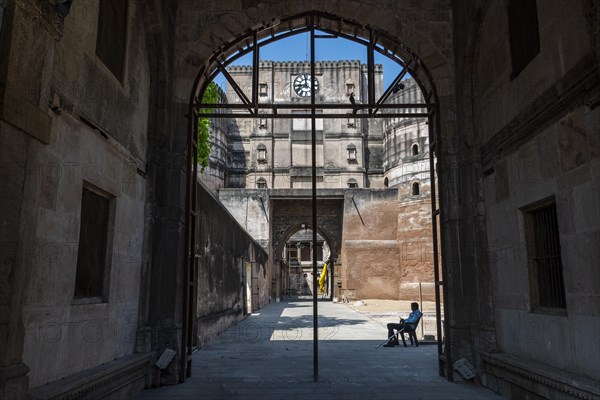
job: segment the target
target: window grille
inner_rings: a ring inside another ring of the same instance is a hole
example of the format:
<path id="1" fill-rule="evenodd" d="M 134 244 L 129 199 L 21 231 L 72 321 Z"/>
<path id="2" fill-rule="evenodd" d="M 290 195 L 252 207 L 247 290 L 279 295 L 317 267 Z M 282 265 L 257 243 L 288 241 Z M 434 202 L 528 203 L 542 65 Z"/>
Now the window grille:
<path id="1" fill-rule="evenodd" d="M 566 303 L 558 225 L 556 207 L 556 203 L 552 202 L 526 211 L 526 227 L 531 283 L 531 301 L 533 307 L 555 308 L 562 309 L 566 308 Z"/>

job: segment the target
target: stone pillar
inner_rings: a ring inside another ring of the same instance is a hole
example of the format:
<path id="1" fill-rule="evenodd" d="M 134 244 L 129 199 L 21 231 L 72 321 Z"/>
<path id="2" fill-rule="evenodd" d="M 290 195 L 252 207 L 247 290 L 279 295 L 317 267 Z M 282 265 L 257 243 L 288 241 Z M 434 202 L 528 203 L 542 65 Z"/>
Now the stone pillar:
<path id="1" fill-rule="evenodd" d="M 146 267 L 142 281 L 146 283 L 142 293 L 143 306 L 137 340 L 137 352 L 144 352 L 155 350 L 159 356 L 167 347 L 178 352 L 175 358 L 161 376 L 161 384 L 177 384 L 179 380 L 181 349 L 183 312 L 184 268 L 187 268 L 186 218 L 187 140 L 187 104 L 182 102 L 171 106 L 163 103 L 162 115 L 169 115 L 172 106 L 174 115 L 181 117 L 175 120 L 177 124 L 174 132 L 167 132 L 168 138 L 163 137 L 164 132 L 154 132 L 150 134 L 149 143 L 147 175 L 148 175 L 146 233 L 144 248 L 144 263 Z"/>
<path id="2" fill-rule="evenodd" d="M 480 351 L 492 349 L 495 345 L 495 337 L 493 325 L 493 309 L 491 301 L 490 278 L 486 239 L 481 159 L 479 152 L 479 140 L 473 132 L 471 97 L 471 66 L 469 62 L 473 50 L 468 47 L 474 43 L 456 42 L 455 54 L 456 68 L 453 85 L 455 89 L 440 98 L 441 154 L 438 155 L 439 171 L 438 177 L 442 207 L 442 239 L 444 295 L 447 300 L 444 305 L 447 311 L 446 320 L 448 347 L 451 353 L 451 363 L 464 356 L 477 366 Z M 472 4 L 456 4 L 453 11 L 455 36 L 470 37 L 477 28 L 476 9 Z"/>
<path id="3" fill-rule="evenodd" d="M 475 41 L 456 41 L 454 51 L 456 63 L 454 81 L 455 90 L 452 117 L 448 119 L 448 126 L 452 121 L 457 130 L 451 145 L 448 149 L 456 185 L 452 187 L 454 202 L 451 206 L 456 207 L 457 229 L 454 243 L 450 238 L 451 234 L 444 235 L 450 239 L 446 250 L 453 252 L 452 259 L 460 261 L 449 272 L 447 278 L 451 287 L 453 323 L 451 346 L 454 361 L 460 357 L 466 357 L 476 366 L 480 365 L 480 352 L 488 352 L 496 349 L 496 340 L 492 299 L 490 266 L 488 259 L 483 182 L 482 160 L 480 152 L 481 140 L 475 128 L 478 124 L 473 122 L 473 88 L 471 87 L 473 62 L 475 58 Z M 478 37 L 482 4 L 477 2 L 465 3 L 456 2 L 453 6 L 454 32 L 456 37 Z M 454 295 L 460 289 L 462 296 Z"/>

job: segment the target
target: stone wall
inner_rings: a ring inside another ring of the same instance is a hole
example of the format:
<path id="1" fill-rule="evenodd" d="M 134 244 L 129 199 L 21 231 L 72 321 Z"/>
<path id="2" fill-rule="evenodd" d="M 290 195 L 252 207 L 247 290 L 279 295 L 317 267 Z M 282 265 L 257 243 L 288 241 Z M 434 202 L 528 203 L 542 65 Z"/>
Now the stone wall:
<path id="1" fill-rule="evenodd" d="M 600 145 L 597 133 L 600 120 L 600 112 L 579 108 L 531 139 L 518 151 L 504 158 L 496 164 L 494 173 L 486 179 L 486 191 L 489 250 L 492 269 L 498 341 L 500 348 L 506 352 L 579 373 L 595 379 L 600 378 L 600 350 L 597 345 L 600 329 L 598 318 L 600 283 L 597 278 L 598 243 L 600 239 Z M 523 207 L 550 196 L 555 196 L 567 308 L 563 314 L 536 312 L 532 300 L 528 252 Z M 572 137 L 574 130 L 578 132 L 576 137 Z"/>
<path id="2" fill-rule="evenodd" d="M 410 183 L 391 189 L 357 189 L 319 190 L 318 195 L 326 199 L 318 199 L 317 207 L 319 232 L 332 247 L 334 260 L 339 258 L 341 267 L 336 273 L 342 281 L 343 296 L 350 298 L 372 298 L 414 300 L 419 298 L 419 282 L 428 288 L 423 293 L 423 300 L 434 300 L 433 293 L 429 288 L 433 283 L 433 247 L 431 223 L 431 201 L 429 184 L 421 186 L 420 195 L 413 195 Z M 270 238 L 273 251 L 272 259 L 278 266 L 285 241 L 303 225 L 311 226 L 311 202 L 307 190 L 267 190 L 221 189 L 218 198 L 240 224 L 260 243 L 268 247 Z M 280 282 L 282 286 L 275 293 L 287 286 L 286 282 Z M 274 280 L 281 279 L 284 275 L 274 275 Z M 269 228 L 273 234 L 269 239 Z"/>
<path id="3" fill-rule="evenodd" d="M 51 2 L 18 1 L 10 3 L 3 16 L 0 61 L 0 137 L 2 182 L 9 182 L 10 194 L 4 191 L 1 202 L 2 238 L 1 286 L 2 298 L 0 354 L 1 397 L 20 398 L 25 391 L 133 353 L 139 313 L 146 188 L 146 170 L 149 80 L 148 56 L 139 3 L 131 2 L 128 13 L 128 33 L 125 45 L 128 62 L 121 81 L 114 76 L 96 55 L 98 0 L 72 4 L 68 17 L 62 17 Z M 82 190 L 84 185 L 93 187 L 110 197 L 112 213 L 108 235 L 105 293 L 102 298 L 74 299 L 79 239 Z M 22 380 L 19 389 L 12 382 L 5 386 L 6 378 Z"/>
<path id="4" fill-rule="evenodd" d="M 260 189 L 241 189 L 226 188 L 218 190 L 218 198 L 221 203 L 235 219 L 242 228 L 246 230 L 253 239 L 262 245 L 265 250 L 268 251 L 269 233 L 269 222 L 270 204 L 268 194 L 268 190 Z"/>
<path id="5" fill-rule="evenodd" d="M 112 147 L 99 135 L 84 125 L 65 118 L 54 120 L 53 131 L 58 140 L 44 148 L 40 145 L 33 145 L 29 154 L 36 163 L 28 162 L 28 168 L 36 173 L 29 176 L 24 202 L 23 222 L 28 228 L 27 240 L 22 245 L 22 265 L 27 265 L 30 272 L 23 309 L 25 334 L 23 360 L 31 366 L 30 385 L 35 387 L 134 352 L 139 300 L 145 182 L 118 147 Z M 82 186 L 90 184 L 114 196 L 114 216 L 109 223 L 109 263 L 105 273 L 109 275 L 107 297 L 100 302 L 74 298 L 80 223 Z"/>
<path id="6" fill-rule="evenodd" d="M 599 335 L 600 283 L 598 272 L 598 243 L 600 239 L 600 148 L 598 133 L 600 113 L 596 107 L 599 94 L 598 66 L 594 59 L 589 22 L 598 20 L 598 10 L 590 12 L 588 1 L 537 2 L 540 43 L 540 51 L 515 78 L 512 74 L 507 8 L 493 1 L 483 18 L 477 56 L 474 60 L 474 116 L 476 131 L 480 138 L 484 176 L 483 183 L 487 237 L 487 257 L 490 263 L 490 278 L 497 346 L 498 358 L 484 361 L 484 367 L 505 394 L 515 396 L 530 391 L 548 397 L 575 396 L 588 399 L 600 395 L 598 389 L 586 385 L 600 378 L 600 349 L 596 343 Z M 531 241 L 527 235 L 526 207 L 548 198 L 555 199 L 566 307 L 543 309 L 535 305 L 536 280 L 533 269 Z M 470 243 L 474 252 L 477 245 Z"/>
<path id="7" fill-rule="evenodd" d="M 419 196 L 411 196 L 409 186 L 390 189 L 348 190 L 345 196 L 344 209 L 343 241 L 341 259 L 342 297 L 348 299 L 398 299 L 415 301 L 419 299 L 419 282 L 429 286 L 434 282 L 433 271 L 431 216 L 431 207 L 428 187 L 424 189 Z M 431 291 L 427 290 L 423 300 L 433 300 Z"/>
<path id="8" fill-rule="evenodd" d="M 268 264 L 268 256 L 264 249 L 248 233 L 217 199 L 213 197 L 207 188 L 198 183 L 197 205 L 200 214 L 197 226 L 196 244 L 198 280 L 197 299 L 198 344 L 203 345 L 242 319 L 247 314 L 257 310 L 269 302 L 270 273 L 267 268 Z M 251 294 L 251 304 L 246 303 L 247 293 L 246 283 L 248 277 L 247 262 L 250 266 Z"/>

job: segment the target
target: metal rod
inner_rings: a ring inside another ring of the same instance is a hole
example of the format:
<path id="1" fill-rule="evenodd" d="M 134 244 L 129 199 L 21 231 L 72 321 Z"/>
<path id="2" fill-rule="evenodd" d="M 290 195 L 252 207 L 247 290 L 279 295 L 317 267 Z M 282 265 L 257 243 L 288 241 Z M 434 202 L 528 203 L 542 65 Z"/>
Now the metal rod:
<path id="1" fill-rule="evenodd" d="M 230 75 L 226 69 L 219 63 L 217 64 L 226 79 L 231 85 L 234 90 L 238 95 L 242 101 L 246 106 L 250 105 L 250 101 L 240 88 L 235 81 Z M 246 107 L 251 114 L 253 113 L 252 109 L 248 107 Z M 215 105 L 214 108 L 221 108 L 220 105 Z"/>
<path id="2" fill-rule="evenodd" d="M 307 32 L 311 29 L 307 28 L 302 28 L 300 29 L 292 30 L 264 40 L 259 43 L 258 44 L 259 47 L 262 47 L 276 41 L 292 36 Z"/>
<path id="3" fill-rule="evenodd" d="M 392 93 L 395 87 L 397 86 L 408 71 L 407 67 L 404 67 L 403 69 L 394 80 L 391 85 L 387 88 L 383 95 L 381 96 L 377 102 L 378 106 L 382 105 L 389 97 Z M 380 107 L 379 107 L 374 110 L 374 114 L 378 112 Z"/>
<path id="4" fill-rule="evenodd" d="M 449 272 L 444 267 L 444 261 L 442 257 L 440 266 L 438 266 L 442 276 L 443 288 L 442 294 L 444 322 L 444 332 L 445 344 L 444 348 L 445 362 L 445 373 L 447 381 L 454 382 L 453 369 L 451 339 L 452 334 L 450 327 L 448 293 L 448 283 L 450 280 Z M 442 154 L 442 146 L 440 130 L 440 113 L 436 112 L 429 117 L 430 137 L 430 143 L 434 140 L 436 151 L 436 155 Z M 446 248 L 446 239 L 443 222 L 444 220 L 444 196 L 438 195 L 438 209 L 440 224 L 439 230 L 441 252 Z M 442 180 L 440 178 L 436 181 L 439 193 L 443 193 Z M 433 154 L 430 154 L 430 165 L 434 167 Z M 439 263 L 437 253 L 434 261 Z M 442 369 L 442 363 L 440 363 L 440 369 Z M 432 197 L 432 202 L 435 200 Z"/>
<path id="5" fill-rule="evenodd" d="M 252 81 L 252 104 L 254 108 L 254 113 L 258 115 L 258 106 L 257 108 L 258 100 L 259 74 L 259 48 L 257 45 L 257 37 L 256 32 L 253 36 L 253 58 Z"/>
<path id="6" fill-rule="evenodd" d="M 422 288 L 422 284 L 420 280 L 419 282 L 419 307 L 422 312 L 423 310 L 423 301 Z M 421 334 L 421 338 L 424 338 L 424 323 L 421 323 L 420 326 Z"/>
<path id="7" fill-rule="evenodd" d="M 368 104 L 371 105 L 375 103 L 375 89 L 374 56 L 374 34 L 372 29 L 369 29 L 369 41 L 367 49 L 367 60 L 368 64 L 367 71 L 367 86 Z M 373 108 L 369 108 L 368 111 L 369 116 L 372 116 L 373 112 Z"/>
<path id="8" fill-rule="evenodd" d="M 212 113 L 201 114 L 203 118 L 236 118 L 240 119 L 249 118 L 262 118 L 285 119 L 308 119 L 312 117 L 322 119 L 342 119 L 347 120 L 350 115 L 349 113 L 321 114 L 271 114 L 253 114 L 231 113 Z M 355 118 L 363 119 L 368 118 L 376 118 L 380 119 L 387 118 L 424 118 L 428 117 L 428 113 L 399 113 L 377 114 L 370 116 L 367 114 L 362 114 L 358 113 L 350 117 Z"/>
<path id="9" fill-rule="evenodd" d="M 341 38 L 343 38 L 363 45 L 368 47 L 368 41 L 362 38 L 339 32 L 323 27 L 318 28 L 324 32 L 337 34 Z M 390 59 L 391 60 L 399 64 L 403 67 L 406 65 L 402 59 L 393 52 L 389 53 L 383 49 L 376 46 L 374 46 L 374 50 Z M 417 56 L 410 51 L 410 55 L 413 59 Z M 412 76 L 412 72 L 409 68 L 409 70 Z M 377 35 L 381 35 L 379 31 Z M 402 50 L 407 51 L 405 48 Z"/>
<path id="10" fill-rule="evenodd" d="M 436 186 L 437 182 L 436 177 L 436 166 L 434 158 L 437 153 L 437 145 L 435 133 L 435 126 L 433 118 L 429 117 L 429 137 L 430 147 L 429 151 L 430 155 L 429 159 L 430 171 L 431 193 L 432 224 L 433 246 L 434 286 L 435 300 L 436 322 L 437 345 L 438 357 L 438 372 L 440 376 L 444 376 L 444 365 L 441 358 L 443 351 L 442 338 L 443 340 L 442 329 L 442 324 L 440 288 L 441 283 L 440 274 L 438 240 L 438 221 L 440 214 L 440 209 L 436 200 L 437 194 Z"/>
<path id="11" fill-rule="evenodd" d="M 186 210 L 187 220 L 186 229 L 185 256 L 186 263 L 183 269 L 183 298 L 182 335 L 180 359 L 180 369 L 179 380 L 182 384 L 191 373 L 191 359 L 194 333 L 193 330 L 193 318 L 195 301 L 193 284 L 195 259 L 194 254 L 195 233 L 196 219 L 195 215 L 196 207 L 195 203 L 196 195 L 195 185 L 197 173 L 197 146 L 195 134 L 197 131 L 197 113 L 193 106 L 192 102 L 190 102 L 188 113 L 188 139 L 187 158 L 186 162 L 191 163 L 188 169 L 188 174 L 186 188 Z"/>
<path id="12" fill-rule="evenodd" d="M 310 79 L 311 95 L 311 121 L 312 147 L 311 151 L 312 155 L 312 217 L 313 235 L 312 239 L 313 247 L 312 263 L 313 279 L 313 381 L 318 383 L 318 314 L 317 291 L 317 201 L 316 178 L 316 130 L 315 87 L 313 83 L 315 71 L 315 43 L 314 18 L 311 18 L 310 45 L 310 57 L 311 75 Z"/>
<path id="13" fill-rule="evenodd" d="M 386 104 L 372 103 L 374 104 L 364 103 L 356 104 L 352 106 L 348 104 L 338 103 L 323 103 L 314 105 L 318 109 L 323 109 L 360 110 L 364 110 L 375 107 L 382 109 L 402 109 L 423 108 L 427 108 L 431 110 L 435 109 L 435 104 L 431 103 L 392 103 Z M 311 104 L 307 103 L 260 103 L 255 105 L 248 102 L 247 104 L 217 103 L 201 103 L 197 105 L 197 109 L 204 108 L 213 108 L 217 109 L 221 108 L 230 109 L 247 109 L 249 105 L 262 109 L 293 109 L 306 110 L 308 115 Z M 427 116 L 430 114 L 424 113 L 420 113 Z"/>

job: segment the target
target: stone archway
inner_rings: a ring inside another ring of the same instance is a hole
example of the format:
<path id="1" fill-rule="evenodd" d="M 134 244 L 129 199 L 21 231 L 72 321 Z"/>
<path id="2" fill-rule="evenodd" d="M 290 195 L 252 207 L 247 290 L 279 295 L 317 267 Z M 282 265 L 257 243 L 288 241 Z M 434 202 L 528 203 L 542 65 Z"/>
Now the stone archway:
<path id="1" fill-rule="evenodd" d="M 409 18 L 404 21 L 408 30 L 400 29 L 396 26 L 389 31 L 375 27 L 379 21 L 388 21 L 388 18 L 374 19 L 372 11 L 361 15 L 360 11 L 352 17 L 338 17 L 347 14 L 350 10 L 336 6 L 332 10 L 319 11 L 310 4 L 302 4 L 292 17 L 281 17 L 289 14 L 289 10 L 278 9 L 280 3 L 270 3 L 268 7 L 260 12 L 258 21 L 249 9 L 243 11 L 242 24 L 249 23 L 252 29 L 242 29 L 238 35 L 232 34 L 236 29 L 227 31 L 227 39 L 222 38 L 223 31 L 218 32 L 209 27 L 204 32 L 184 23 L 177 27 L 182 30 L 190 29 L 194 31 L 181 34 L 189 40 L 181 44 L 183 53 L 176 63 L 178 67 L 176 87 L 176 95 L 180 100 L 186 97 L 183 89 L 193 82 L 191 95 L 188 91 L 188 116 L 194 116 L 205 88 L 215 75 L 227 57 L 237 52 L 247 53 L 251 43 L 257 44 L 259 39 L 297 28 L 303 24 L 314 24 L 314 17 L 327 21 L 329 29 L 356 38 L 369 38 L 371 55 L 375 46 L 374 37 L 383 38 L 381 45 L 385 53 L 392 47 L 390 54 L 409 61 L 415 69 L 410 69 L 410 75 L 417 80 L 427 102 L 436 105 L 437 112 L 430 114 L 429 123 L 431 134 L 432 149 L 436 154 L 442 168 L 452 168 L 454 163 L 446 160 L 446 145 L 455 142 L 452 137 L 455 133 L 453 85 L 451 65 L 448 61 L 452 55 L 451 35 L 446 34 L 451 30 L 451 10 L 440 11 L 439 4 L 426 11 L 420 6 L 411 11 L 416 15 L 429 12 L 438 23 L 426 28 Z M 189 123 L 188 119 L 188 155 L 193 154 L 193 139 L 194 125 Z M 447 174 L 451 194 L 458 193 L 456 173 Z M 434 214 L 441 216 L 442 226 L 445 221 L 443 214 L 445 210 L 441 199 Z M 207 42 L 215 41 L 215 52 L 209 54 Z M 184 21 L 192 21 L 194 10 L 184 16 Z M 419 57 L 406 43 L 412 44 L 419 54 L 425 54 L 424 58 Z M 448 138 L 441 135 L 441 126 L 448 129 Z M 446 31 L 440 37 L 428 29 Z M 311 25 L 313 30 L 324 29 L 319 25 Z M 177 129 L 181 134 L 185 127 L 182 123 Z M 395 37 L 407 38 L 405 42 L 398 42 Z M 394 10 L 394 5 L 386 4 L 388 11 Z M 372 9 L 382 10 L 380 2 Z M 450 195 L 447 199 L 454 200 L 456 196 Z M 441 277 L 435 277 L 436 281 L 442 282 Z M 434 228 L 433 236 L 437 238 L 437 232 Z M 435 66 L 431 71 L 426 65 Z M 350 12 L 354 14 L 358 9 L 354 8 Z M 409 11 L 402 16 L 411 15 Z M 441 40 L 444 44 L 433 42 Z M 193 76 L 193 70 L 199 71 Z M 451 357 L 447 357 L 449 366 Z M 182 100 L 181 109 L 185 107 Z M 265 4 L 259 3 L 259 8 Z M 451 320 L 446 316 L 445 321 Z M 424 33 L 418 31 L 423 28 Z M 273 272 L 273 263 L 270 268 Z M 282 18 L 286 23 L 281 23 Z"/>
<path id="2" fill-rule="evenodd" d="M 275 282 L 274 294 L 278 299 L 281 295 L 283 290 L 281 283 L 280 261 L 284 246 L 292 235 L 304 227 L 311 230 L 312 206 L 310 197 L 285 197 L 286 190 L 280 191 L 280 196 L 270 196 L 271 218 L 271 241 L 273 273 Z M 330 246 L 332 261 L 337 259 L 341 250 L 344 203 L 343 192 L 337 196 L 317 200 L 317 216 L 318 224 L 317 231 Z"/>
<path id="3" fill-rule="evenodd" d="M 293 199 L 281 200 L 271 197 L 272 217 L 272 222 L 271 227 L 273 256 L 274 262 L 278 262 L 286 242 L 303 224 L 308 229 L 313 229 L 310 222 L 311 214 L 311 206 L 310 199 Z M 336 258 L 341 249 L 342 233 L 343 211 L 344 200 L 343 195 L 338 199 L 318 200 L 317 217 L 319 224 L 316 231 L 329 243 L 331 250 L 332 258 Z"/>

